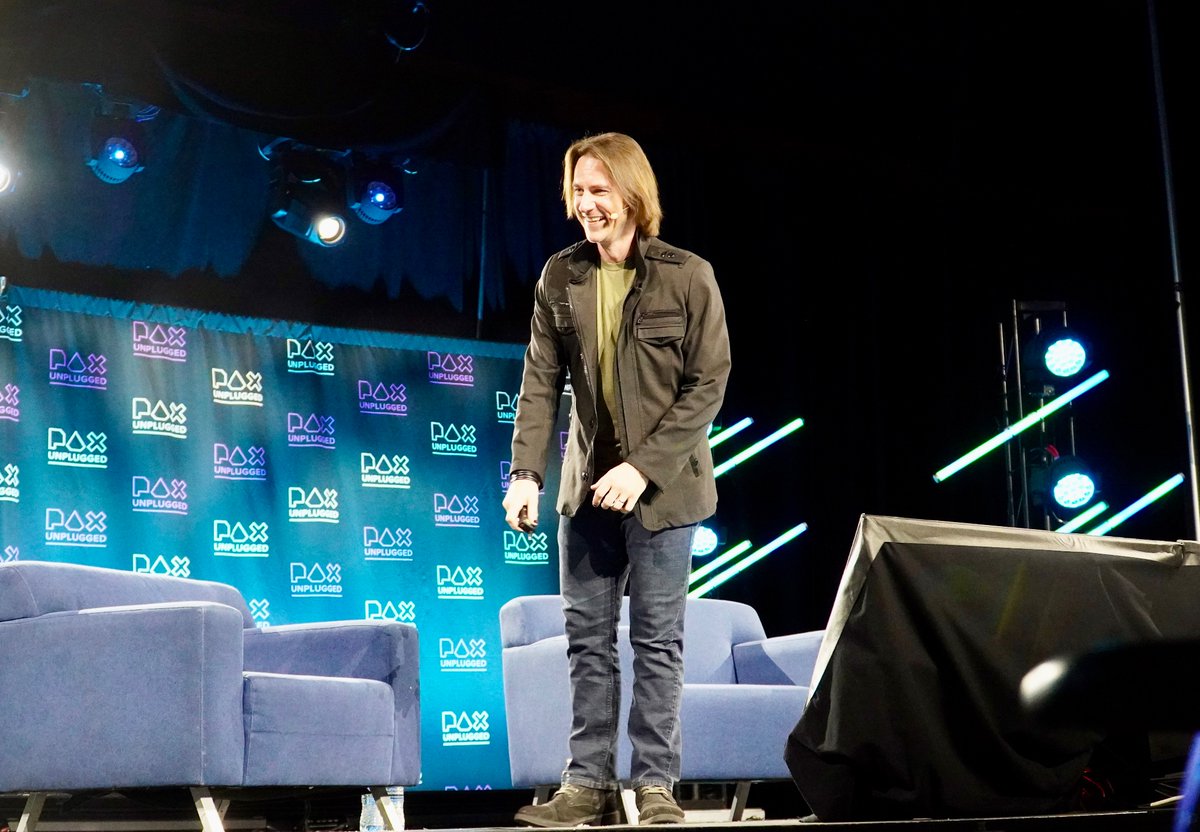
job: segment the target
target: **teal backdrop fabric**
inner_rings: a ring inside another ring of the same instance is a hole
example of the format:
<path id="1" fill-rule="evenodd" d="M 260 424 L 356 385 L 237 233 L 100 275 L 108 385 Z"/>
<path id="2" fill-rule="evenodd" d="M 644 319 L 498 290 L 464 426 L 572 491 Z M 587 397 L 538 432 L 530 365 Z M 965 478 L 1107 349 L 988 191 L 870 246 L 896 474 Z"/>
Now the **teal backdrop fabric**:
<path id="1" fill-rule="evenodd" d="M 522 345 L 324 327 L 24 288 L 12 274 L 0 310 L 0 559 L 64 561 L 228 582 L 243 591 L 259 626 L 359 618 L 400 620 L 416 624 L 421 642 L 423 789 L 510 788 L 497 618 L 500 605 L 516 595 L 558 591 L 553 500 L 544 500 L 542 530 L 528 538 L 507 529 L 500 504 L 506 484 L 512 418 L 520 382 Z M 546 483 L 547 494 L 557 492 L 556 469 Z"/>

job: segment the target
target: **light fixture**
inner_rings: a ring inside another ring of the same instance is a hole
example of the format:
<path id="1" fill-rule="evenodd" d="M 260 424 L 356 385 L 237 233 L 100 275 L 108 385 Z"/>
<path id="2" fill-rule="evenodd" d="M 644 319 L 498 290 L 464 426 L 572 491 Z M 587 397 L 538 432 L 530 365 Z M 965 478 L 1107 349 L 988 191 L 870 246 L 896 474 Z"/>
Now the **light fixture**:
<path id="1" fill-rule="evenodd" d="M 145 169 L 146 137 L 143 125 L 157 117 L 160 107 L 137 102 L 117 100 L 108 96 L 100 84 L 89 83 L 82 85 L 97 94 L 98 100 L 91 128 L 91 154 L 84 162 L 101 181 L 107 184 L 121 184 Z"/>
<path id="2" fill-rule="evenodd" d="M 1029 460 L 1031 501 L 1045 510 L 1053 517 L 1064 520 L 1082 512 L 1097 503 L 1100 491 L 1100 479 L 1098 473 L 1083 459 L 1073 454 L 1061 454 L 1053 444 L 1029 450 Z"/>
<path id="3" fill-rule="evenodd" d="M 403 168 L 386 163 L 354 157 L 346 177 L 347 185 L 346 203 L 352 212 L 362 221 L 368 224 L 379 225 L 404 209 Z"/>
<path id="4" fill-rule="evenodd" d="M 342 243 L 347 233 L 345 192 L 346 174 L 341 153 L 300 145 L 282 139 L 260 148 L 260 152 L 271 164 L 271 218 L 275 225 L 288 233 L 323 247 L 332 247 Z"/>
<path id="5" fill-rule="evenodd" d="M 701 524 L 697 528 L 693 538 L 691 553 L 693 557 L 705 557 L 713 553 L 720 544 L 724 535 L 710 526 Z"/>
<path id="6" fill-rule="evenodd" d="M 1073 513 L 1091 504 L 1099 492 L 1099 477 L 1085 461 L 1075 456 L 1060 456 L 1051 463 L 1047 472 L 1047 496 L 1056 508 L 1056 513 L 1068 512 Z"/>
<path id="7" fill-rule="evenodd" d="M 1090 340 L 1080 332 L 1062 324 L 1044 326 L 1025 346 L 1022 356 L 1026 391 L 1033 396 L 1047 398 L 1056 395 L 1064 384 L 1075 384 L 1074 379 L 1092 365 L 1092 350 Z"/>

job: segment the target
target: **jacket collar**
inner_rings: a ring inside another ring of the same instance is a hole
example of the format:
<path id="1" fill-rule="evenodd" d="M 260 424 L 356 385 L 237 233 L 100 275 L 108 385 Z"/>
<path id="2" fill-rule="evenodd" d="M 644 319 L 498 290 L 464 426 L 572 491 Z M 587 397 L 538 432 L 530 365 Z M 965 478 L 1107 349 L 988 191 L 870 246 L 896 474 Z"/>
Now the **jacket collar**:
<path id="1" fill-rule="evenodd" d="M 598 249 L 595 245 L 584 240 L 565 250 L 559 255 L 567 261 L 568 268 L 573 272 L 570 281 L 576 284 L 585 281 L 592 270 L 600 261 Z M 647 251 L 653 247 L 662 248 L 656 237 L 646 237 L 639 233 L 636 237 L 632 249 L 634 267 L 639 278 L 646 274 L 645 262 Z"/>

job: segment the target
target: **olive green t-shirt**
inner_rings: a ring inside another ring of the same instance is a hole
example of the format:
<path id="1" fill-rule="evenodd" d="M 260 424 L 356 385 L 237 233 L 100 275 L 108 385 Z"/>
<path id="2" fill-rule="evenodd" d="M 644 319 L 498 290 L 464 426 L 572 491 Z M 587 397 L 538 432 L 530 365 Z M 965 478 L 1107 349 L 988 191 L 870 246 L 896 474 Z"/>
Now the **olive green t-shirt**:
<path id="1" fill-rule="evenodd" d="M 622 455 L 612 416 L 617 407 L 617 380 L 616 361 L 617 341 L 624 303 L 635 278 L 635 269 L 627 263 L 612 264 L 602 262 L 597 270 L 597 311 L 598 361 L 600 384 L 600 395 L 597 403 L 598 427 L 595 441 L 597 478 L 620 462 Z"/>

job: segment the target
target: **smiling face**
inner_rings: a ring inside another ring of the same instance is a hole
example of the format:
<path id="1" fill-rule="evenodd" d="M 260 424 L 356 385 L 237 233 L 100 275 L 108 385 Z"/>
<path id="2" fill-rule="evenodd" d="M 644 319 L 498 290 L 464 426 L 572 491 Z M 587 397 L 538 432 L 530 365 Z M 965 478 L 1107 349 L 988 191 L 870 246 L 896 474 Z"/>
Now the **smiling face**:
<path id="1" fill-rule="evenodd" d="M 593 156 L 585 155 L 578 158 L 573 175 L 573 206 L 575 215 L 582 225 L 586 239 L 597 245 L 605 262 L 623 262 L 627 257 L 636 229 L 634 213 L 611 180 L 606 166 Z"/>

